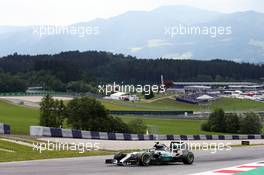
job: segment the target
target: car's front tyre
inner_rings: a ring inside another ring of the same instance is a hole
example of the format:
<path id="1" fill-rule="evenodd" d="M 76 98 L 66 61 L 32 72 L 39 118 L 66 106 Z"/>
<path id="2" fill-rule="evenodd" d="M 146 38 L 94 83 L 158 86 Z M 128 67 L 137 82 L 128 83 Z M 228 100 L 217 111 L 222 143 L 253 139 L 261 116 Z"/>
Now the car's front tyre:
<path id="1" fill-rule="evenodd" d="M 185 164 L 189 164 L 189 165 L 193 163 L 194 159 L 194 154 L 192 152 L 188 152 L 187 154 L 183 159 L 183 163 Z"/>
<path id="2" fill-rule="evenodd" d="M 150 164 L 151 160 L 151 155 L 147 153 L 144 153 L 140 156 L 139 165 L 144 166 L 148 166 Z"/>

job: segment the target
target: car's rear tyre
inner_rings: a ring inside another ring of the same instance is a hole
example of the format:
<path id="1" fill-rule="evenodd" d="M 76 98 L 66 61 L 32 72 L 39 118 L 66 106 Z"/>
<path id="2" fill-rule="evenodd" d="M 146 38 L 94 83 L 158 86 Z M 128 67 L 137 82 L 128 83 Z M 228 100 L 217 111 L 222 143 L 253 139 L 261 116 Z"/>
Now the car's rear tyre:
<path id="1" fill-rule="evenodd" d="M 148 166 L 150 164 L 151 160 L 151 155 L 147 153 L 143 153 L 140 157 L 139 165 L 142 166 Z"/>
<path id="2" fill-rule="evenodd" d="M 189 164 L 189 165 L 193 163 L 194 159 L 194 154 L 192 152 L 188 152 L 187 154 L 183 159 L 183 163 L 185 164 Z"/>

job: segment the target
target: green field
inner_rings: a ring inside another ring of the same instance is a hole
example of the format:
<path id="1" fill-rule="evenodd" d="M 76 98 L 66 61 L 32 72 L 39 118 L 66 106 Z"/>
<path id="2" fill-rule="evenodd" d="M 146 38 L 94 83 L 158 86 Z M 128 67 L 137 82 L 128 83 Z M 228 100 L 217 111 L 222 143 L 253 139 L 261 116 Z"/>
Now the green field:
<path id="1" fill-rule="evenodd" d="M 41 153 L 28 146 L 21 145 L 14 143 L 6 141 L 0 140 L 0 162 L 20 161 L 25 160 L 30 160 L 45 159 L 56 158 L 75 157 L 88 156 L 105 155 L 109 155 L 114 153 L 110 151 L 93 151 L 81 153 L 78 152 L 80 151 L 65 151 L 67 150 L 61 151 L 45 151 Z"/>
<path id="2" fill-rule="evenodd" d="M 205 121 L 203 120 L 176 119 L 170 119 L 150 118 L 145 118 L 141 117 L 141 118 L 148 127 L 150 134 L 152 129 L 153 131 L 154 129 L 155 134 L 191 134 L 223 134 L 221 133 L 206 132 L 201 130 L 201 124 Z M 129 116 L 125 116 L 127 117 L 120 117 L 124 120 L 122 121 L 128 122 L 134 119 L 136 117 Z"/>
<path id="3" fill-rule="evenodd" d="M 114 110 L 140 110 L 144 111 L 149 110 L 153 111 L 158 110 L 184 110 L 203 111 L 212 110 L 218 107 L 222 108 L 226 111 L 248 111 L 252 110 L 257 111 L 264 111 L 264 103 L 250 100 L 246 100 L 229 98 L 221 98 L 214 101 L 205 106 L 203 105 L 193 104 L 189 104 L 175 101 L 174 99 L 166 98 L 167 99 L 163 99 L 152 102 L 140 102 L 134 103 L 132 102 L 112 100 L 113 101 L 105 100 L 101 100 L 101 102 L 105 105 L 107 109 Z"/>
<path id="4" fill-rule="evenodd" d="M 0 123 L 5 123 L 11 125 L 12 133 L 17 134 L 29 134 L 29 126 L 36 125 L 38 125 L 39 119 L 39 110 L 37 109 L 28 108 L 12 104 L 9 103 L 5 101 L 0 100 Z"/>
<path id="5" fill-rule="evenodd" d="M 37 109 L 33 109 L 15 105 L 9 103 L 4 101 L 0 101 L 0 122 L 6 123 L 11 125 L 11 130 L 13 134 L 28 134 L 29 126 L 34 125 L 38 125 L 39 110 Z M 202 134 L 207 133 L 200 130 L 200 124 L 204 121 L 198 120 L 185 120 L 177 119 L 179 120 L 173 119 L 155 119 L 143 118 L 144 122 L 150 127 L 148 128 L 158 128 L 160 133 L 165 134 L 194 134 L 194 133 L 198 134 Z M 132 117 L 121 117 L 126 121 L 128 121 L 132 119 Z"/>
<path id="6" fill-rule="evenodd" d="M 165 98 L 151 102 L 140 102 L 136 103 L 121 101 L 116 101 L 100 100 L 105 105 L 107 109 L 114 110 L 153 110 L 191 110 L 196 111 L 211 110 L 217 107 L 221 107 L 227 111 L 237 111 L 264 110 L 264 103 L 256 102 L 248 100 L 244 100 L 236 99 L 225 98 L 219 99 L 215 101 L 210 105 L 206 107 L 202 106 L 189 104 L 178 102 L 174 100 L 169 98 Z M 0 100 L 0 123 L 5 123 L 11 125 L 11 132 L 14 134 L 18 134 L 29 135 L 29 126 L 38 125 L 39 119 L 39 109 L 28 108 L 21 106 L 15 105 L 2 100 Z M 200 130 L 201 120 L 193 120 L 159 119 L 154 119 L 144 118 L 144 120 L 150 129 L 153 128 L 158 128 L 159 132 L 163 134 L 204 134 L 207 133 Z M 127 117 L 122 118 L 127 121 L 131 118 Z"/>

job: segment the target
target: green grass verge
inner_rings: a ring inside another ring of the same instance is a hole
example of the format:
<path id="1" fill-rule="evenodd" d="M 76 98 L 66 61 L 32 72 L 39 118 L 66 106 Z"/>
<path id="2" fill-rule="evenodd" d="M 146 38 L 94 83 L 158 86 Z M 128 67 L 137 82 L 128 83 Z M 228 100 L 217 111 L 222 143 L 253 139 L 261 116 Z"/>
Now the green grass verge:
<path id="1" fill-rule="evenodd" d="M 81 153 L 78 153 L 78 151 L 45 151 L 41 153 L 40 153 L 32 148 L 27 146 L 20 145 L 18 144 L 0 140 L 0 162 L 7 162 L 16 161 L 31 160 L 46 159 L 57 158 L 76 157 L 91 156 L 106 155 L 110 155 L 114 153 L 111 151 L 93 151 Z M 11 150 L 15 152 L 10 152 L 4 151 L 2 150 Z"/>
<path id="2" fill-rule="evenodd" d="M 212 107 L 211 108 L 213 109 L 221 107 L 225 110 L 228 111 L 247 111 L 251 110 L 258 111 L 264 111 L 264 103 L 262 102 L 258 102 L 250 100 L 241 99 L 227 98 L 222 98 L 212 103 Z"/>
<path id="3" fill-rule="evenodd" d="M 14 134 L 29 134 L 29 126 L 36 125 L 38 125 L 39 121 L 39 111 L 38 109 L 28 108 L 21 106 L 15 105 L 2 100 L 0 100 L 0 123 L 5 123 L 11 125 L 11 132 Z"/>
<path id="4" fill-rule="evenodd" d="M 138 117 L 141 118 L 148 127 L 148 129 L 151 133 L 151 131 L 155 132 L 155 134 L 191 134 L 224 134 L 222 133 L 218 133 L 202 131 L 201 128 L 201 124 L 205 121 L 203 120 L 176 119 L 166 119 L 154 118 L 150 118 Z M 121 118 L 124 122 L 128 122 L 136 118 L 131 116 L 127 116 L 125 117 L 121 117 Z"/>

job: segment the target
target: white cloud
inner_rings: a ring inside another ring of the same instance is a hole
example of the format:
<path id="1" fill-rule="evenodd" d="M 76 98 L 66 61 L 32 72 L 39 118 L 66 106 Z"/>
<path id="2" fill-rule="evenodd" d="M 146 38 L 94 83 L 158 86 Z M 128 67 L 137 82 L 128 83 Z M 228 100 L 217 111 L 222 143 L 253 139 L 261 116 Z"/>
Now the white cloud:
<path id="1" fill-rule="evenodd" d="M 195 42 L 194 41 L 191 41 L 187 42 L 180 42 L 174 43 L 174 46 L 186 46 L 195 45 Z"/>
<path id="2" fill-rule="evenodd" d="M 190 52 L 185 52 L 183 53 L 179 53 L 167 54 L 163 56 L 163 58 L 178 59 L 192 59 L 193 54 Z"/>
<path id="3" fill-rule="evenodd" d="M 264 41 L 262 41 L 251 39 L 248 44 L 256 47 L 260 49 L 264 52 Z"/>
<path id="4" fill-rule="evenodd" d="M 173 45 L 165 40 L 155 39 L 151 39 L 153 40 L 148 40 L 147 45 L 148 48 L 153 48 L 166 46 L 170 46 Z"/>
<path id="5" fill-rule="evenodd" d="M 138 52 L 143 49 L 140 47 L 133 47 L 135 48 L 131 48 L 130 51 L 133 53 Z"/>

